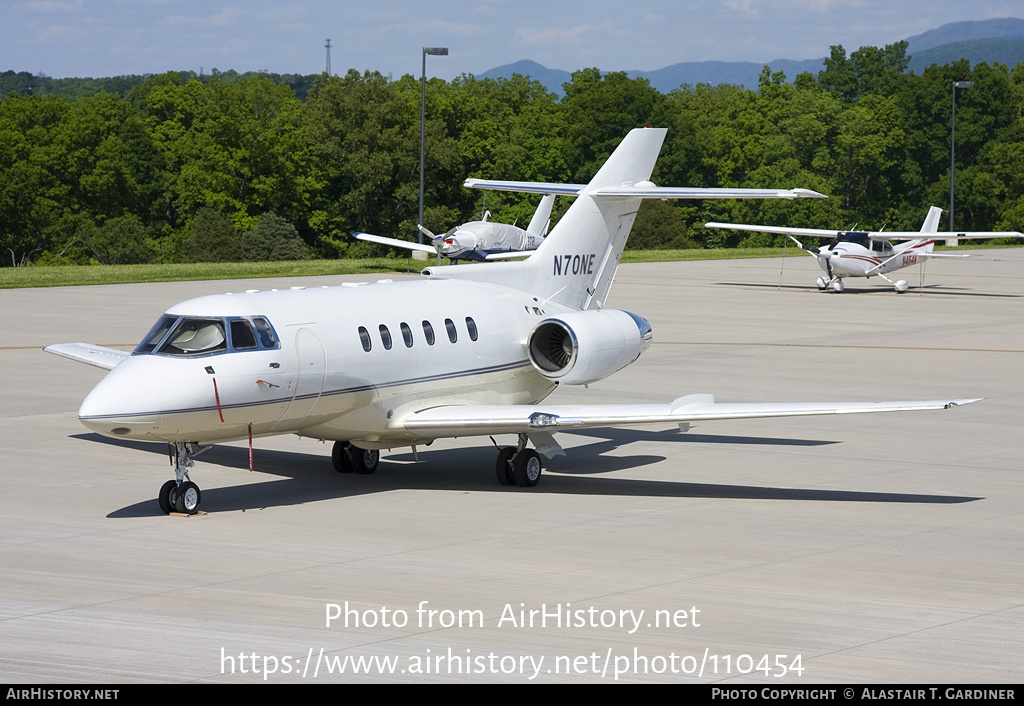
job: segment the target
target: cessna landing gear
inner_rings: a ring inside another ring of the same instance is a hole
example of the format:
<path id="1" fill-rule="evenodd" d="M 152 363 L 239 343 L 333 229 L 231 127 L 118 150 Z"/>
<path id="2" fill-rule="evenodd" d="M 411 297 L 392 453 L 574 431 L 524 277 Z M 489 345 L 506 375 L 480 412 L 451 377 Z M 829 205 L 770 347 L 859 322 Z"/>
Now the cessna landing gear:
<path id="1" fill-rule="evenodd" d="M 835 278 L 830 280 L 825 277 L 820 277 L 816 280 L 816 284 L 819 290 L 824 291 L 830 288 L 836 293 L 842 293 L 844 289 L 844 285 L 841 278 Z"/>
<path id="2" fill-rule="evenodd" d="M 888 282 L 893 285 L 896 292 L 901 294 L 906 292 L 909 288 L 909 283 L 905 280 L 899 280 L 895 282 L 879 272 L 879 276 L 886 280 Z"/>
<path id="3" fill-rule="evenodd" d="M 189 442 L 177 442 L 169 446 L 169 454 L 175 470 L 176 479 L 165 482 L 159 491 L 158 502 L 160 509 L 166 514 L 173 512 L 188 514 L 196 514 L 201 500 L 201 492 L 198 486 L 188 478 L 188 471 L 194 464 L 193 457 L 204 450 Z"/>
<path id="4" fill-rule="evenodd" d="M 381 453 L 377 450 L 367 450 L 356 447 L 349 442 L 340 442 L 335 442 L 332 451 L 332 465 L 337 472 L 344 473 L 372 474 L 378 467 Z"/>
<path id="5" fill-rule="evenodd" d="M 525 447 L 526 441 L 525 435 L 520 435 L 520 442 L 518 447 L 504 447 L 499 449 L 496 464 L 496 475 L 498 482 L 502 485 L 518 485 L 522 487 L 534 487 L 539 481 L 542 470 L 542 466 L 539 454 L 534 450 Z"/>

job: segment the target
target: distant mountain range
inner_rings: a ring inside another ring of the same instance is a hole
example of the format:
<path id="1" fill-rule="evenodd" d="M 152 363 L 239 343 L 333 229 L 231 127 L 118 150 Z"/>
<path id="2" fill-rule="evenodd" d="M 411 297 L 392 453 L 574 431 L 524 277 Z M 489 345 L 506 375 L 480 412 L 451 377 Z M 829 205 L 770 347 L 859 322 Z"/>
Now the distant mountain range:
<path id="1" fill-rule="evenodd" d="M 951 23 L 908 39 L 909 71 L 919 74 L 932 63 L 942 65 L 966 58 L 973 65 L 984 61 L 990 64 L 997 62 L 1013 67 L 1024 61 L 1024 19 L 1005 18 L 992 20 Z M 684 84 L 706 83 L 713 85 L 724 83 L 756 88 L 763 66 L 768 64 L 773 72 L 782 70 L 790 81 L 804 71 L 816 74 L 824 68 L 823 58 L 800 60 L 783 59 L 761 62 L 731 62 L 723 61 L 683 62 L 652 71 L 625 71 L 632 78 L 646 78 L 658 92 L 666 93 Z M 529 59 L 491 69 L 478 76 L 482 78 L 507 78 L 517 73 L 538 80 L 549 90 L 561 95 L 563 84 L 571 81 L 571 72 L 546 67 Z M 860 47 L 845 47 L 848 55 Z M 600 67 L 602 71 L 619 70 Z"/>

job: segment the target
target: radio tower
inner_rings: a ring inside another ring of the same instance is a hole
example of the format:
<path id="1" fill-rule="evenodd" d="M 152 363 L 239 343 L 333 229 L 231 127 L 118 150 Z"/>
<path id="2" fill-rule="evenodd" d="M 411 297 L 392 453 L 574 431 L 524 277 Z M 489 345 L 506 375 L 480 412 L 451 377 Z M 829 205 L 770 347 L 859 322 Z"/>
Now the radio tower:
<path id="1" fill-rule="evenodd" d="M 325 46 L 326 48 L 326 72 L 329 76 L 331 73 L 331 62 L 330 55 L 331 39 L 327 37 Z"/>

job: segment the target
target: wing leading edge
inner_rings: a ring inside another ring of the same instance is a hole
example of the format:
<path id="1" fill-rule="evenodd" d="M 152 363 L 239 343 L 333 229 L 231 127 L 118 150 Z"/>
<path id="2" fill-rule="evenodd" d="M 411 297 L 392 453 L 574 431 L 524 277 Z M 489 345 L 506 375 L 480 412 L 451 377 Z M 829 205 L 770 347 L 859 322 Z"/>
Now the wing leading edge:
<path id="1" fill-rule="evenodd" d="M 782 403 L 715 403 L 713 395 L 697 394 L 679 398 L 668 404 L 546 405 L 511 405 L 438 407 L 411 414 L 398 424 L 421 436 L 438 438 L 472 435 L 555 432 L 575 429 L 667 423 L 687 424 L 698 421 L 929 410 L 947 409 L 976 402 L 982 398 L 947 400 L 868 402 Z"/>
<path id="2" fill-rule="evenodd" d="M 925 240 L 950 238 L 973 239 L 978 239 L 1008 237 L 1024 237 L 1022 233 L 1014 231 L 996 232 L 953 232 L 883 231 L 881 232 L 868 232 L 869 239 L 875 241 L 902 240 Z M 707 222 L 705 228 L 727 229 L 799 236 L 826 237 L 833 238 L 839 234 L 853 231 L 838 229 L 825 229 L 803 228 L 712 222 Z"/>
<path id="3" fill-rule="evenodd" d="M 808 189 L 757 189 L 735 188 L 669 187 L 659 187 L 649 182 L 631 185 L 597 187 L 587 193 L 597 199 L 620 198 L 668 199 L 710 199 L 751 198 L 756 199 L 781 198 L 785 199 L 806 198 L 828 198 L 824 195 Z M 467 179 L 464 183 L 465 188 L 471 188 L 528 193 L 553 194 L 567 196 L 577 196 L 587 185 L 537 182 Z"/>

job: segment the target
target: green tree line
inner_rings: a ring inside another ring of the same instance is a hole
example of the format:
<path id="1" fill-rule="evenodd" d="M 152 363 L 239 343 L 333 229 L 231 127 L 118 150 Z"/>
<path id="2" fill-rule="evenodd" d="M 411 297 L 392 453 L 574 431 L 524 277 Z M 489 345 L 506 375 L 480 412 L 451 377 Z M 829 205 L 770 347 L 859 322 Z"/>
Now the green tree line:
<path id="1" fill-rule="evenodd" d="M 757 91 L 726 85 L 687 85 L 663 95 L 643 80 L 590 68 L 574 72 L 561 99 L 529 78 L 430 80 L 427 85 L 425 226 L 436 233 L 490 211 L 496 220 L 529 222 L 537 197 L 463 189 L 466 177 L 586 183 L 629 129 L 649 124 L 670 129 L 653 177 L 658 185 L 813 189 L 829 195 L 828 200 L 644 202 L 630 241 L 631 248 L 721 247 L 783 245 L 782 237 L 703 229 L 708 220 L 831 228 L 917 229 L 930 204 L 949 204 L 951 83 L 972 80 L 974 87 L 956 93 L 956 228 L 976 230 L 1024 229 L 1024 63 L 1013 69 L 961 61 L 909 74 L 904 41 L 881 49 L 865 46 L 850 54 L 837 45 L 817 76 L 805 72 L 791 81 L 765 67 Z M 394 82 L 376 72 L 350 72 L 343 76 L 288 77 L 228 72 L 205 76 L 176 72 L 129 81 L 119 88 L 73 99 L 20 90 L 0 99 L 0 261 L 5 267 L 32 264 L 233 261 L 384 254 L 382 247 L 351 240 L 353 230 L 415 239 L 419 182 L 419 79 L 407 74 Z M 555 218 L 569 206 L 569 199 L 560 199 Z"/>

